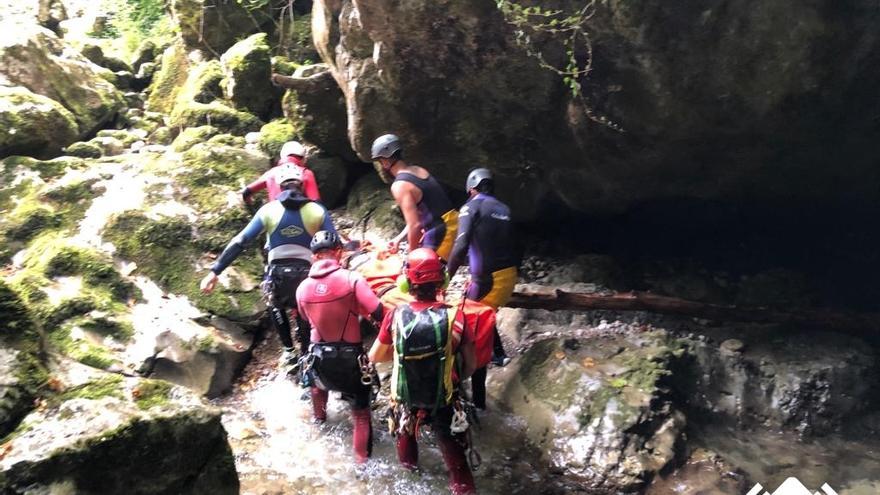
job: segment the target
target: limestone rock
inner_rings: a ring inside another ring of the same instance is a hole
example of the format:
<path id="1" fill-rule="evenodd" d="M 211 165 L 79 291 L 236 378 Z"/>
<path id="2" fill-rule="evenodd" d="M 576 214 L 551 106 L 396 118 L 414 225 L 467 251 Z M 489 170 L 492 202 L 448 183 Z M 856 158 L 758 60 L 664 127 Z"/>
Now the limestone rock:
<path id="1" fill-rule="evenodd" d="M 258 142 L 259 148 L 274 160 L 278 158 L 282 146 L 288 141 L 295 140 L 299 138 L 294 127 L 285 119 L 276 119 L 264 125 L 260 130 Z"/>
<path id="2" fill-rule="evenodd" d="M 100 158 L 103 152 L 102 148 L 98 144 L 90 142 L 78 142 L 72 144 L 64 149 L 64 151 L 67 155 L 82 158 Z"/>
<path id="3" fill-rule="evenodd" d="M 663 382 L 681 352 L 680 345 L 663 331 L 655 330 L 645 333 L 613 335 L 586 340 L 554 338 L 537 342 L 503 371 L 508 380 L 500 399 L 527 422 L 529 439 L 544 452 L 552 465 L 574 479 L 579 479 L 583 488 L 596 493 L 633 492 L 643 488 L 652 475 L 672 463 L 685 425 L 685 416 L 674 407 Z"/>
<path id="4" fill-rule="evenodd" d="M 113 119 L 124 106 L 123 94 L 101 77 L 93 64 L 72 50 L 49 30 L 35 26 L 21 26 L 14 37 L 5 37 L 0 45 L 0 84 L 10 86 L 21 86 L 35 93 L 57 101 L 72 113 L 77 123 L 80 137 L 88 136 Z"/>
<path id="5" fill-rule="evenodd" d="M 544 69 L 515 42 L 515 32 L 490 0 L 410 1 L 317 0 L 313 12 L 313 34 L 318 51 L 345 95 L 350 143 L 365 161 L 373 138 L 393 130 L 402 136 L 410 161 L 425 166 L 442 181 L 456 186 L 477 163 L 496 171 L 498 197 L 509 202 L 516 218 L 533 218 L 539 204 L 553 197 L 576 211 L 595 213 L 621 212 L 640 204 L 661 204 L 680 197 L 771 208 L 783 196 L 787 206 L 839 203 L 844 188 L 847 200 L 879 204 L 880 169 L 876 168 L 878 129 L 874 123 L 880 104 L 873 96 L 880 81 L 879 44 L 874 24 L 861 13 L 876 6 L 866 0 L 845 6 L 831 0 L 805 6 L 797 1 L 688 4 L 614 1 L 598 3 L 586 26 L 592 41 L 592 72 L 583 81 L 583 96 L 574 96 L 559 75 Z M 560 41 L 532 35 L 532 47 L 558 68 L 564 66 L 564 48 Z M 573 14 L 584 3 L 565 0 L 553 5 Z M 602 124 L 603 117 L 619 125 L 625 133 Z M 588 57 L 578 48 L 576 55 L 582 63 Z"/>
<path id="6" fill-rule="evenodd" d="M 386 235 L 393 236 L 400 232 L 405 224 L 390 192 L 389 186 L 385 184 L 374 174 L 366 174 L 357 180 L 352 187 L 348 195 L 347 204 L 348 214 L 358 222 L 365 222 L 365 229 L 378 229 Z"/>
<path id="7" fill-rule="evenodd" d="M 37 20 L 40 25 L 49 29 L 57 34 L 60 34 L 60 23 L 68 19 L 68 13 L 62 0 L 39 0 L 37 16 Z"/>
<path id="8" fill-rule="evenodd" d="M 136 74 L 140 74 L 141 68 L 145 63 L 153 63 L 158 53 L 158 48 L 154 42 L 150 40 L 144 40 L 136 50 L 134 59 L 131 64 L 132 69 Z"/>
<path id="9" fill-rule="evenodd" d="M 267 118 L 276 99 L 276 91 L 270 82 L 271 70 L 271 59 L 270 50 L 265 33 L 258 33 L 238 42 L 225 52 L 221 58 L 223 69 L 224 79 L 223 90 L 226 98 L 232 102 L 236 108 L 252 113 L 262 118 Z"/>
<path id="10" fill-rule="evenodd" d="M 79 133 L 75 117 L 59 103 L 44 96 L 36 94 L 22 87 L 0 87 L 0 156 L 20 154 L 42 157 L 50 157 L 58 154 L 63 147 L 75 141 Z"/>
<path id="11" fill-rule="evenodd" d="M 90 494 L 123 493 L 149 494 L 172 493 L 201 493 L 238 494 L 238 482 L 233 459 L 220 418 L 220 412 L 204 404 L 193 393 L 157 380 L 145 380 L 98 373 L 78 368 L 67 371 L 54 371 L 67 389 L 48 402 L 48 406 L 27 416 L 24 420 L 25 427 L 6 442 L 6 454 L 0 462 L 0 489 L 11 494 L 63 492 Z"/>
<path id="12" fill-rule="evenodd" d="M 212 126 L 201 126 L 197 127 L 192 127 L 184 129 L 174 140 L 171 148 L 178 152 L 184 152 L 188 150 L 194 145 L 205 142 L 212 137 L 220 133 L 220 130 Z"/>

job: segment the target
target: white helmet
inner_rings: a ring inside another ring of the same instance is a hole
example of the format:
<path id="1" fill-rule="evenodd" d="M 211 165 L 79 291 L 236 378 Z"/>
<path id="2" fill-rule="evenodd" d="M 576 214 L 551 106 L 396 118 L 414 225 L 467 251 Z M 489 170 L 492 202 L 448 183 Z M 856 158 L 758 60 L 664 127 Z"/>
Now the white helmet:
<path id="1" fill-rule="evenodd" d="M 283 165 L 276 171 L 275 176 L 276 182 L 280 185 L 287 181 L 294 180 L 302 182 L 303 178 L 303 173 L 301 168 L 293 165 Z"/>
<path id="2" fill-rule="evenodd" d="M 294 156 L 304 157 L 306 153 L 305 147 L 297 141 L 289 141 L 284 144 L 281 148 L 280 153 L 280 158 L 283 159 L 290 155 L 296 155 Z"/>

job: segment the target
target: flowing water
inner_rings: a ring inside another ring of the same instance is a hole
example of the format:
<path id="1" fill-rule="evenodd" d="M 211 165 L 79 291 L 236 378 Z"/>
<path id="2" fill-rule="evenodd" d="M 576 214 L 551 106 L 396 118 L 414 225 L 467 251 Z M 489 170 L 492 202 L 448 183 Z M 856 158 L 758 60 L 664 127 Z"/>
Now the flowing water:
<path id="1" fill-rule="evenodd" d="M 351 446 L 352 428 L 346 403 L 331 393 L 327 422 L 321 426 L 311 424 L 311 401 L 301 399 L 305 390 L 286 377 L 275 365 L 281 350 L 275 335 L 261 343 L 234 392 L 214 402 L 224 410 L 224 424 L 228 432 L 235 457 L 243 495 L 294 493 L 311 494 L 349 493 L 354 494 L 386 493 L 391 494 L 448 493 L 445 465 L 429 433 L 420 439 L 419 473 L 410 473 L 398 465 L 393 438 L 388 434 L 382 407 L 373 411 L 374 445 L 373 455 L 364 468 L 355 468 Z M 480 415 L 482 425 L 473 429 L 473 440 L 482 458 L 482 465 L 475 473 L 477 488 L 482 493 L 543 493 L 562 492 L 554 483 L 554 476 L 542 469 L 539 457 L 522 441 L 524 424 L 512 416 L 495 410 L 489 410 Z"/>

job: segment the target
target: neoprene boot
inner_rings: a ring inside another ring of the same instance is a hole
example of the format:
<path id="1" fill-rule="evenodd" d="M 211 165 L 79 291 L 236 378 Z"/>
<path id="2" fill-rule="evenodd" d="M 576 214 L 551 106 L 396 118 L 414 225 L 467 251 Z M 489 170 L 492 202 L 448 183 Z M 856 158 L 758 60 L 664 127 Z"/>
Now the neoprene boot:
<path id="1" fill-rule="evenodd" d="M 409 470 L 414 470 L 417 468 L 418 460 L 418 446 L 414 435 L 407 434 L 397 436 L 396 447 L 399 461 L 403 467 Z"/>
<path id="2" fill-rule="evenodd" d="M 355 456 L 355 460 L 357 464 L 365 463 L 372 453 L 372 436 L 371 413 L 370 407 L 362 409 L 351 409 L 351 415 L 353 426 L 353 447 Z"/>
<path id="3" fill-rule="evenodd" d="M 311 387 L 311 395 L 314 419 L 315 423 L 324 423 L 326 420 L 326 409 L 328 398 L 328 392 L 316 387 Z"/>
<path id="4" fill-rule="evenodd" d="M 463 438 L 458 438 L 445 434 L 438 434 L 437 438 L 440 450 L 449 473 L 449 487 L 453 495 L 464 495 L 476 493 L 475 485 L 472 473 L 466 457 L 465 449 L 462 444 Z"/>

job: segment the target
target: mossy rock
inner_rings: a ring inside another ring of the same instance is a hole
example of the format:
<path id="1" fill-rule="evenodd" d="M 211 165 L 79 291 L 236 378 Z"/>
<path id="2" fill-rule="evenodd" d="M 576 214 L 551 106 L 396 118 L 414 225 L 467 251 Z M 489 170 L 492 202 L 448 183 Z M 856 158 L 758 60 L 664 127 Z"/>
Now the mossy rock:
<path id="1" fill-rule="evenodd" d="M 178 105 L 190 102 L 205 103 L 209 103 L 215 100 L 222 98 L 223 92 L 221 83 L 224 77 L 223 69 L 220 62 L 212 60 L 201 63 L 191 68 L 185 84 L 181 89 L 177 97 Z"/>
<path id="2" fill-rule="evenodd" d="M 0 87 L 0 156 L 22 154 L 40 157 L 50 157 L 57 154 L 65 146 L 76 140 L 79 132 L 77 123 L 73 115 L 59 103 L 21 87 Z"/>
<path id="3" fill-rule="evenodd" d="M 282 145 L 289 141 L 298 139 L 299 137 L 293 125 L 285 118 L 280 118 L 272 121 L 263 126 L 260 130 L 260 139 L 259 143 L 260 149 L 270 156 L 273 160 L 278 158 Z"/>
<path id="4" fill-rule="evenodd" d="M 96 144 L 89 142 L 76 142 L 65 148 L 64 151 L 67 155 L 82 158 L 100 158 L 103 154 L 102 148 Z"/>
<path id="5" fill-rule="evenodd" d="M 152 144 L 169 145 L 174 141 L 174 133 L 172 129 L 168 127 L 159 127 L 148 136 L 147 141 Z"/>
<path id="6" fill-rule="evenodd" d="M 233 45 L 221 58 L 221 62 L 225 78 L 223 87 L 225 96 L 238 109 L 252 113 L 262 118 L 267 118 L 278 94 L 270 82 L 271 72 L 271 61 L 270 48 L 267 41 L 267 33 L 257 33 Z"/>
<path id="7" fill-rule="evenodd" d="M 110 157 L 120 155 L 125 151 L 126 147 L 122 141 L 113 137 L 105 136 L 99 136 L 88 141 L 87 143 L 98 147 L 101 151 L 102 156 Z"/>
<path id="8" fill-rule="evenodd" d="M 218 56 L 227 50 L 241 38 L 255 32 L 268 31 L 274 23 L 273 6 L 272 2 L 265 2 L 261 7 L 249 8 L 238 2 L 227 1 L 215 2 L 208 0 L 170 0 L 167 5 L 173 16 L 183 42 L 189 50 L 198 49 Z"/>
<path id="9" fill-rule="evenodd" d="M 5 235 L 8 240 L 19 241 L 27 241 L 46 229 L 56 228 L 61 226 L 63 222 L 63 215 L 54 208 L 49 205 L 41 204 L 33 202 L 20 203 L 5 220 Z"/>
<path id="10" fill-rule="evenodd" d="M 283 75 L 292 75 L 300 65 L 297 63 L 284 56 L 275 56 L 271 58 L 272 72 Z"/>
<path id="11" fill-rule="evenodd" d="M 394 200 L 390 193 L 389 185 L 384 184 L 375 173 L 368 173 L 356 181 L 348 195 L 347 206 L 350 215 L 358 221 L 367 220 L 367 228 L 377 228 L 386 233 L 395 234 L 401 230 L 405 224 Z"/>
<path id="12" fill-rule="evenodd" d="M 220 130 L 214 126 L 203 126 L 186 128 L 176 137 L 171 145 L 173 150 L 179 152 L 184 152 L 188 150 L 193 146 L 197 144 L 206 142 L 210 138 L 220 134 Z"/>
<path id="13" fill-rule="evenodd" d="M 128 131 L 124 130 L 116 130 L 107 129 L 98 131 L 97 136 L 100 137 L 111 137 L 116 139 L 120 141 L 126 147 L 128 147 L 135 142 L 140 140 L 141 138 L 134 134 Z"/>
<path id="14" fill-rule="evenodd" d="M 4 343 L 14 342 L 19 340 L 24 335 L 33 331 L 34 323 L 30 311 L 17 291 L 4 280 L 0 278 L 0 313 L 3 317 L 0 321 L 0 337 Z"/>
<path id="15" fill-rule="evenodd" d="M 162 126 L 161 124 L 156 122 L 152 120 L 141 117 L 131 117 L 129 120 L 129 125 L 132 129 L 136 129 L 144 131 L 148 135 L 152 133 Z M 142 138 L 134 134 L 135 141 L 142 140 Z"/>
<path id="16" fill-rule="evenodd" d="M 211 137 L 207 142 L 208 144 L 242 148 L 244 148 L 246 142 L 244 137 L 239 136 L 235 136 L 228 134 L 222 134 Z"/>
<path id="17" fill-rule="evenodd" d="M 222 495 L 238 494 L 239 486 L 232 455 L 221 421 L 220 411 L 209 407 L 191 392 L 159 381 L 124 377 L 77 369 L 61 372 L 61 383 L 77 380 L 71 387 L 46 401 L 46 406 L 29 414 L 15 433 L 6 439 L 4 460 L 0 460 L 0 486 L 9 493 L 54 493 L 60 489 L 86 495 L 117 493 L 157 494 L 162 493 L 208 493 Z M 77 376 L 86 374 L 86 382 Z"/>
<path id="18" fill-rule="evenodd" d="M 2 161 L 3 166 L 7 171 L 12 172 L 15 168 L 20 167 L 37 172 L 42 180 L 48 180 L 60 177 L 69 169 L 81 169 L 86 166 L 86 162 L 76 157 L 67 157 L 63 156 L 49 160 L 40 160 L 24 156 L 11 156 Z"/>
<path id="19" fill-rule="evenodd" d="M 154 42 L 150 40 L 144 40 L 135 51 L 135 54 L 131 66 L 134 72 L 138 73 L 142 65 L 146 63 L 151 63 L 155 60 L 158 50 L 158 48 Z"/>
<path id="20" fill-rule="evenodd" d="M 113 296 L 122 302 L 133 297 L 139 297 L 139 290 L 130 282 L 124 280 L 114 267 L 111 260 L 105 255 L 97 251 L 79 247 L 66 245 L 59 248 L 54 252 L 46 253 L 48 260 L 45 265 L 44 274 L 48 277 L 79 275 L 84 277 L 85 281 L 94 286 L 104 287 L 110 290 Z"/>
<path id="21" fill-rule="evenodd" d="M 210 125 L 216 127 L 222 131 L 236 135 L 243 135 L 249 132 L 258 131 L 263 124 L 258 118 L 251 114 L 234 109 L 217 101 L 207 104 L 203 104 L 194 102 L 176 107 L 171 117 L 171 125 L 183 128 Z"/>
<path id="22" fill-rule="evenodd" d="M 149 97 L 145 106 L 150 110 L 163 113 L 170 114 L 174 108 L 178 94 L 183 87 L 187 80 L 191 63 L 188 59 L 186 49 L 182 43 L 178 41 L 169 46 L 162 54 L 160 68 L 154 76 L 148 89 Z"/>
<path id="23" fill-rule="evenodd" d="M 187 296 L 200 309 L 219 315 L 234 318 L 251 317 L 257 310 L 261 296 L 258 289 L 247 292 L 234 288 L 228 291 L 221 289 L 207 296 L 200 293 L 199 281 L 204 274 L 194 271 L 194 264 L 204 253 L 192 239 L 192 227 L 186 218 L 164 218 L 157 220 L 150 219 L 138 212 L 125 212 L 115 217 L 104 230 L 103 237 L 115 245 L 119 256 L 136 262 L 140 273 L 149 277 L 166 291 Z M 258 253 L 252 252 L 241 255 L 235 264 L 258 280 L 262 270 Z M 230 238 L 236 232 L 228 232 Z"/>
<path id="24" fill-rule="evenodd" d="M 51 201 L 66 203 L 72 203 L 94 198 L 95 194 L 91 187 L 99 180 L 95 179 L 88 179 L 86 180 L 80 180 L 51 187 L 42 194 L 42 198 Z"/>

